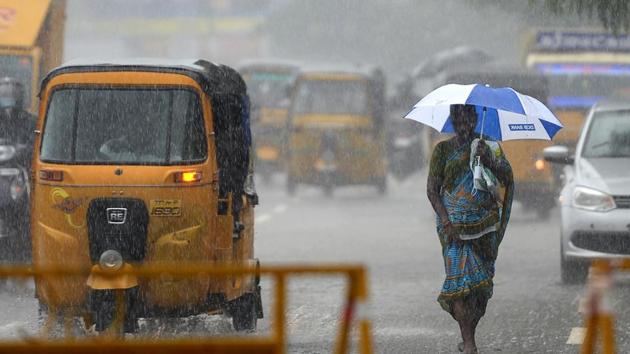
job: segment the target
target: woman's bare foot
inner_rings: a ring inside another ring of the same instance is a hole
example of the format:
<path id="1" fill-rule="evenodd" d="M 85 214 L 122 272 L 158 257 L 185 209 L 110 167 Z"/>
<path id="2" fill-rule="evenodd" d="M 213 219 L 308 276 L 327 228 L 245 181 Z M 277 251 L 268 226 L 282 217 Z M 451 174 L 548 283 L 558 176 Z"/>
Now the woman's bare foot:
<path id="1" fill-rule="evenodd" d="M 457 349 L 461 352 L 465 351 L 464 350 L 464 342 L 460 342 L 459 344 L 458 342 Z"/>

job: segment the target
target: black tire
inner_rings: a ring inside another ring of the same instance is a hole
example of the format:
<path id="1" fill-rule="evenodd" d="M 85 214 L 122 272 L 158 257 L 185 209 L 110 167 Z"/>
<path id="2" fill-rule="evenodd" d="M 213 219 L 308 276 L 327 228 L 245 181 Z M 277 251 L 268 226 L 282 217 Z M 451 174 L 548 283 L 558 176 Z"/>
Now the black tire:
<path id="1" fill-rule="evenodd" d="M 291 196 L 295 195 L 297 186 L 296 182 L 289 176 L 288 178 L 287 176 L 286 188 L 287 194 Z"/>
<path id="2" fill-rule="evenodd" d="M 334 186 L 329 184 L 327 184 L 323 186 L 323 191 L 325 196 L 328 197 L 332 197 L 334 193 Z"/>
<path id="3" fill-rule="evenodd" d="M 254 293 L 248 293 L 241 296 L 241 297 L 234 301 L 232 311 L 232 320 L 233 326 L 236 331 L 256 331 L 258 316 L 257 304 L 258 302 Z"/>
<path id="4" fill-rule="evenodd" d="M 560 266 L 561 280 L 563 284 L 580 284 L 585 282 L 588 273 L 588 269 L 586 265 L 582 263 L 574 261 L 569 261 L 564 258 L 563 253 L 564 253 L 561 246 L 560 259 Z"/>
<path id="5" fill-rule="evenodd" d="M 378 181 L 377 186 L 378 194 L 381 195 L 385 195 L 387 192 L 387 179 L 388 178 L 384 177 Z"/>

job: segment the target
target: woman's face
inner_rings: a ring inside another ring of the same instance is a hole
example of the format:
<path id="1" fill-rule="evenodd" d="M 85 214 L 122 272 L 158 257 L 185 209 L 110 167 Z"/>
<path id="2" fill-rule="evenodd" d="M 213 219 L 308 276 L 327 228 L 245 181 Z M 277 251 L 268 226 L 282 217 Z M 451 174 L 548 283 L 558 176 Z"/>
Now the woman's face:
<path id="1" fill-rule="evenodd" d="M 451 115 L 453 126 L 455 132 L 458 137 L 463 139 L 468 140 L 473 137 L 475 128 L 477 123 L 477 117 L 476 112 L 474 106 L 468 105 L 452 105 L 451 108 Z"/>

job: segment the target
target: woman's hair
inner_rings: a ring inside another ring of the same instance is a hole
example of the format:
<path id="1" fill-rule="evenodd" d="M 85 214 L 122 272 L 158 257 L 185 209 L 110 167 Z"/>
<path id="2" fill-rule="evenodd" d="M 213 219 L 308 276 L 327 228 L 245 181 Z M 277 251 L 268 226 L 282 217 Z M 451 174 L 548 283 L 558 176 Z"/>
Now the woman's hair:
<path id="1" fill-rule="evenodd" d="M 460 117 L 468 117 L 472 116 L 476 117 L 476 110 L 474 105 L 460 104 L 455 104 L 450 106 L 450 112 L 451 118 Z"/>

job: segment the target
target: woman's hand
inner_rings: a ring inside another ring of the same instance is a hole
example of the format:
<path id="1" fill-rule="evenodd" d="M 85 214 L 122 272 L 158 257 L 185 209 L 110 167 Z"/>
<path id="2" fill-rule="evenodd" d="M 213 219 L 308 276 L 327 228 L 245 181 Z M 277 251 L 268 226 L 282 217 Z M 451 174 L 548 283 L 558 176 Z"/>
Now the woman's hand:
<path id="1" fill-rule="evenodd" d="M 493 166 L 494 160 L 491 153 L 490 149 L 483 139 L 480 139 L 477 145 L 476 155 L 479 156 L 481 161 L 484 166 L 489 167 Z"/>
<path id="2" fill-rule="evenodd" d="M 446 242 L 449 244 L 453 243 L 460 244 L 462 241 L 450 221 L 446 221 L 448 222 L 443 223 L 443 231 L 446 236 Z"/>

